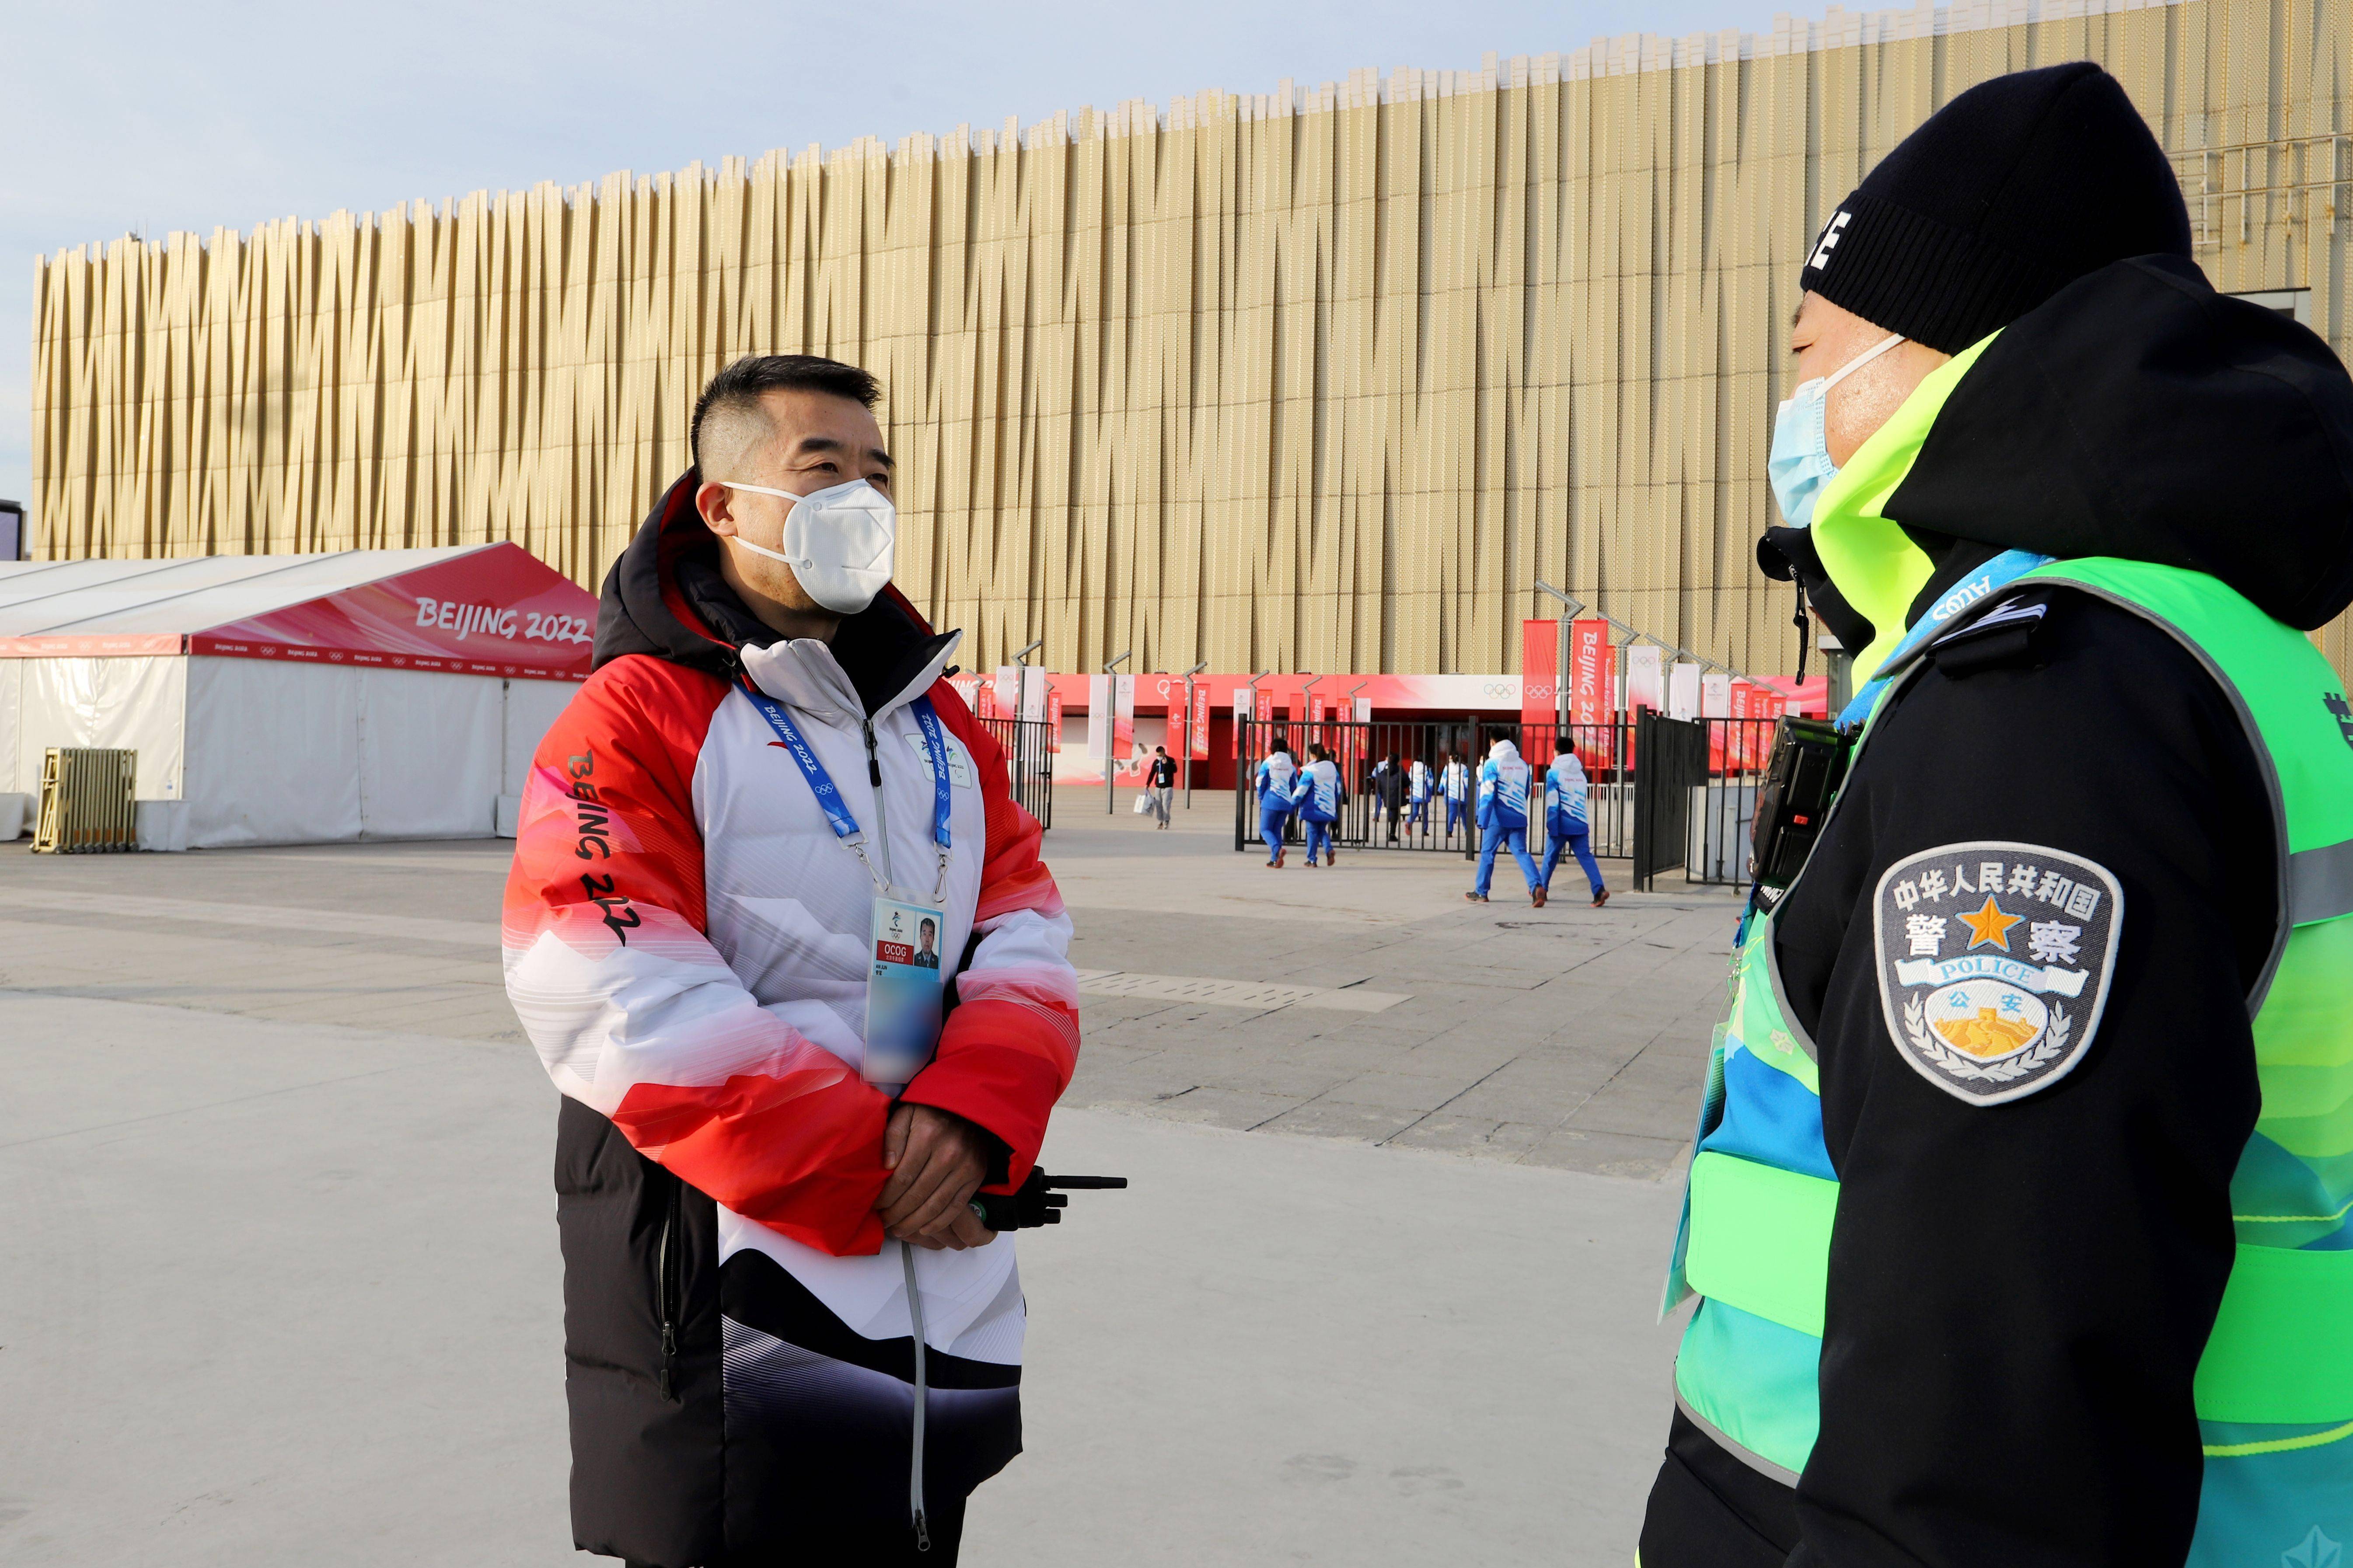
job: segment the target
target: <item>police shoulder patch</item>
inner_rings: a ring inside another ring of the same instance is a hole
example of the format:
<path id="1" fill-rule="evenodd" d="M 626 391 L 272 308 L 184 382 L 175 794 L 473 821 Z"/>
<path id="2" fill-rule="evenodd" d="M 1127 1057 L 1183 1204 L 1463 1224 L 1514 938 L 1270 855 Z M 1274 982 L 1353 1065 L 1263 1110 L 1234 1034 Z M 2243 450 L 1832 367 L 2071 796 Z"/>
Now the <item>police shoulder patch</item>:
<path id="1" fill-rule="evenodd" d="M 1928 1081 L 1970 1105 L 1991 1106 L 2021 1099 L 2058 1081 L 2078 1064 L 2091 1046 L 2108 994 L 2122 913 L 2122 890 L 2107 868 L 2081 857 L 2045 847 L 2000 840 L 1947 844 L 1907 857 L 1888 868 L 1874 891 L 1873 927 L 1877 978 L 1886 1026 L 1900 1055 Z"/>

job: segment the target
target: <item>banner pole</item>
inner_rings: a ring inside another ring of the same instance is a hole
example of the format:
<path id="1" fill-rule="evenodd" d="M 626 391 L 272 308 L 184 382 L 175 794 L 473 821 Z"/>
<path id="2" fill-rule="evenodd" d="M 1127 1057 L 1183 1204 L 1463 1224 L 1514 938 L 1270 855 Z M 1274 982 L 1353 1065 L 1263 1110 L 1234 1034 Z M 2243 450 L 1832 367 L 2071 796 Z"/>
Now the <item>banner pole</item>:
<path id="1" fill-rule="evenodd" d="M 1116 735 L 1115 713 L 1117 701 L 1115 672 L 1118 665 L 1127 660 L 1133 654 L 1132 648 L 1104 664 L 1103 672 L 1114 678 L 1107 689 L 1105 710 L 1101 716 L 1091 716 L 1091 724 L 1104 724 L 1103 751 L 1105 761 L 1106 815 L 1115 814 L 1115 790 L 1116 759 L 1114 752 Z"/>
<path id="2" fill-rule="evenodd" d="M 1208 660 L 1202 660 L 1186 673 L 1187 700 L 1184 733 L 1181 747 L 1185 761 L 1186 807 L 1189 813 L 1193 804 L 1193 772 L 1192 743 L 1196 717 L 1197 690 L 1195 678 L 1207 668 Z"/>

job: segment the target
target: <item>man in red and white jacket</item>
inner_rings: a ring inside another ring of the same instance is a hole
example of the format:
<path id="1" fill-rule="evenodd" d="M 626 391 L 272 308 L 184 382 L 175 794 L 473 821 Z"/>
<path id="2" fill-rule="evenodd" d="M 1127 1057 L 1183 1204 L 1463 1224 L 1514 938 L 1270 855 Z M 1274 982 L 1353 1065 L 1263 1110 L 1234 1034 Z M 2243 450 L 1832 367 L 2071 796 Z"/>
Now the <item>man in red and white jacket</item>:
<path id="1" fill-rule="evenodd" d="M 887 581 L 894 516 L 871 377 L 828 359 L 776 355 L 736 362 L 705 389 L 693 416 L 695 467 L 670 487 L 607 579 L 594 673 L 537 749 L 504 913 L 505 973 L 516 1012 L 562 1096 L 557 1153 L 576 1545 L 657 1568 L 831 1561 L 954 1563 L 966 1495 L 1018 1452 L 1023 1303 L 1011 1239 L 981 1226 L 971 1198 L 1021 1184 L 1076 1062 L 1078 1021 L 1068 916 L 1039 854 L 1039 826 L 1010 800 L 1003 755 L 943 678 L 961 633 L 934 634 Z M 933 1058 L 896 1094 L 864 1072 L 873 902 L 884 885 L 939 910 L 946 1010 Z M 919 1452 L 913 1279 L 926 1354 Z M 945 753 L 944 834 L 933 758 Z"/>

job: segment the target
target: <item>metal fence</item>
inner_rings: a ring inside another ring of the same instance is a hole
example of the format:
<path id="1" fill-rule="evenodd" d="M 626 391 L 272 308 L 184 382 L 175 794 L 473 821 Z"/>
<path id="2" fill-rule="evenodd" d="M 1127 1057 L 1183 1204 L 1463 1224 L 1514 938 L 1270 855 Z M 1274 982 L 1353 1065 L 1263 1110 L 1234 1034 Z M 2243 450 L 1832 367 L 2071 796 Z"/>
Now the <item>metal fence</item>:
<path id="1" fill-rule="evenodd" d="M 1686 847 L 1685 874 L 1690 881 L 1713 884 L 1746 884 L 1751 872 L 1751 827 L 1757 798 L 1768 765 L 1778 719 L 1706 718 L 1694 721 L 1706 733 L 1706 772 L 1704 783 L 1694 791 L 1689 840 Z"/>
<path id="2" fill-rule="evenodd" d="M 1701 722 L 1674 720 L 1644 710 L 1637 719 L 1636 745 L 1643 764 L 1636 776 L 1631 882 L 1636 890 L 1650 890 L 1658 874 L 1684 868 L 1690 843 L 1691 805 L 1694 795 L 1704 791 L 1707 781 L 1708 745 L 1705 729 Z"/>
<path id="3" fill-rule="evenodd" d="M 1633 812 L 1633 725 L 1626 721 L 1578 724 L 1488 721 L 1481 724 L 1482 758 L 1496 739 L 1510 739 L 1532 770 L 1527 841 L 1531 853 L 1540 857 L 1547 845 L 1541 798 L 1545 772 L 1562 749 L 1559 743 L 1564 734 L 1586 770 L 1588 784 L 1588 842 L 1592 854 L 1603 858 L 1623 858 L 1631 853 Z"/>
<path id="4" fill-rule="evenodd" d="M 1259 825 L 1255 782 L 1257 766 L 1280 743 L 1303 765 L 1311 743 L 1330 749 L 1343 784 L 1339 818 L 1332 828 L 1336 846 L 1348 848 L 1374 847 L 1473 854 L 1478 845 L 1466 793 L 1465 808 L 1450 826 L 1441 784 L 1443 763 L 1449 755 L 1461 759 L 1475 775 L 1478 727 L 1475 720 L 1387 721 L 1257 720 L 1244 717 L 1236 723 L 1235 847 L 1258 842 Z M 1417 806 L 1411 800 L 1410 771 L 1417 760 L 1430 769 L 1430 798 Z M 1297 843 L 1302 828 L 1294 818 L 1290 836 Z"/>
<path id="5" fill-rule="evenodd" d="M 1254 781 L 1258 764 L 1280 742 L 1303 763 L 1311 743 L 1330 749 L 1344 784 L 1339 819 L 1334 826 L 1334 840 L 1339 847 L 1434 851 L 1475 858 L 1478 848 L 1475 817 L 1477 771 L 1495 738 L 1508 738 L 1520 746 L 1533 771 L 1528 848 L 1539 857 L 1546 847 L 1540 796 L 1542 773 L 1553 758 L 1560 726 L 1493 722 L 1468 716 L 1460 720 L 1388 721 L 1242 720 L 1237 722 L 1235 846 L 1238 850 L 1258 842 L 1259 823 Z M 1600 857 L 1623 857 L 1631 843 L 1631 779 L 1627 768 L 1633 727 L 1628 722 L 1568 727 L 1567 732 L 1588 773 L 1592 852 Z M 1467 773 L 1462 807 L 1451 823 L 1441 781 L 1447 758 L 1461 760 Z M 1419 760 L 1430 770 L 1430 798 L 1418 807 L 1411 799 L 1411 767 Z M 1301 831 L 1293 821 L 1293 842 Z"/>
<path id="6" fill-rule="evenodd" d="M 1303 761 L 1310 744 L 1324 744 L 1338 764 L 1345 790 L 1334 839 L 1338 847 L 1476 854 L 1475 799 L 1477 770 L 1497 739 L 1512 740 L 1532 770 L 1527 847 L 1539 858 L 1546 848 L 1541 780 L 1565 735 L 1588 773 L 1590 847 L 1598 858 L 1633 858 L 1637 888 L 1676 869 L 1690 882 L 1743 884 L 1749 875 L 1751 822 L 1778 720 L 1718 718 L 1678 721 L 1644 711 L 1636 719 L 1580 726 L 1478 720 L 1362 722 L 1245 719 L 1237 722 L 1235 848 L 1258 844 L 1257 765 L 1280 742 Z M 1440 782 L 1448 756 L 1462 759 L 1470 773 L 1464 808 L 1450 831 Z M 1410 800 L 1410 765 L 1419 759 L 1431 770 L 1431 798 L 1418 810 Z M 1297 843 L 1302 830 L 1294 818 L 1289 838 Z"/>
<path id="7" fill-rule="evenodd" d="M 1043 828 L 1052 828 L 1053 766 L 1057 747 L 1048 721 L 987 716 L 977 721 L 998 743 L 1006 758 L 1011 798 L 1036 818 Z"/>

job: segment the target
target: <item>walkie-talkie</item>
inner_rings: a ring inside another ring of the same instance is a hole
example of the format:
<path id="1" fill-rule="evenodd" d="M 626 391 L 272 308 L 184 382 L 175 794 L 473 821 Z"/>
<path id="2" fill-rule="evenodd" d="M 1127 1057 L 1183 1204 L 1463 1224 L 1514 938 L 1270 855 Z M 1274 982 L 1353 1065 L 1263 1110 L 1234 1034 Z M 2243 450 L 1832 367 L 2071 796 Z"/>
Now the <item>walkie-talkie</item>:
<path id="1" fill-rule="evenodd" d="M 1127 1178 L 1112 1176 L 1053 1176 L 1034 1166 L 1021 1186 L 1013 1194 L 980 1194 L 973 1199 L 970 1205 L 984 1226 L 995 1232 L 1060 1224 L 1068 1201 L 1066 1192 L 1081 1190 L 1120 1190 L 1128 1187 Z"/>

